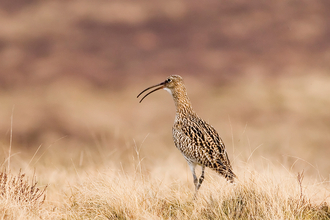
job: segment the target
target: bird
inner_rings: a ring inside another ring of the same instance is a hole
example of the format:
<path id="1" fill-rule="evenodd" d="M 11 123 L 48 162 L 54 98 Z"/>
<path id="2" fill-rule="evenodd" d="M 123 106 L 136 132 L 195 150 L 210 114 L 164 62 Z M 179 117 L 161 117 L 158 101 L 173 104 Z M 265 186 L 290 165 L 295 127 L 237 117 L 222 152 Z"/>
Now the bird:
<path id="1" fill-rule="evenodd" d="M 228 155 L 225 148 L 225 144 L 215 129 L 209 124 L 198 116 L 194 110 L 193 110 L 191 102 L 187 94 L 187 91 L 182 77 L 178 75 L 171 75 L 164 81 L 156 85 L 147 88 L 140 93 L 137 97 L 138 98 L 145 92 L 155 87 L 155 89 L 147 93 L 141 98 L 140 103 L 150 94 L 158 90 L 163 89 L 167 91 L 172 95 L 176 109 L 175 119 L 172 129 L 173 140 L 176 147 L 180 151 L 187 162 L 192 173 L 195 189 L 195 197 L 204 179 L 204 175 L 205 167 L 210 168 L 225 178 L 231 183 L 235 183 L 235 178 L 237 178 L 233 171 Z M 197 165 L 202 167 L 201 177 L 197 178 L 195 170 Z"/>

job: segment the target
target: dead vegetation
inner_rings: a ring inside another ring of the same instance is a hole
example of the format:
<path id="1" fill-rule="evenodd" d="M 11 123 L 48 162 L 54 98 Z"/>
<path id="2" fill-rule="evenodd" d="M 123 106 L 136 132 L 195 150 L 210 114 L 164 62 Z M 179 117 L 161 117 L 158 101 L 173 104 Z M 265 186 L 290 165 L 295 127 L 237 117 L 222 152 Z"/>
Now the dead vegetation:
<path id="1" fill-rule="evenodd" d="M 23 206 L 33 206 L 37 207 L 41 206 L 44 202 L 46 198 L 46 193 L 47 186 L 43 187 L 43 189 L 38 188 L 37 185 L 38 183 L 34 175 L 30 183 L 29 180 L 24 173 L 19 172 L 17 175 L 14 175 L 10 172 L 4 170 L 0 172 L 0 196 L 1 200 L 5 200 L 10 203 L 13 202 Z"/>
<path id="2" fill-rule="evenodd" d="M 38 188 L 35 180 L 30 183 L 24 174 L 20 172 L 16 175 L 3 171 L 0 177 L 1 189 L 0 208 L 3 212 L 1 219 L 112 219 L 229 219 L 330 219 L 330 212 L 329 201 L 330 195 L 327 183 L 304 183 L 304 172 L 300 172 L 296 176 L 276 167 L 271 167 L 271 171 L 258 172 L 252 171 L 252 167 L 242 167 L 238 170 L 239 182 L 235 185 L 230 184 L 217 175 L 207 172 L 205 185 L 201 187 L 199 196 L 193 200 L 194 189 L 192 183 L 181 174 L 189 170 L 180 168 L 179 163 L 161 168 L 157 167 L 145 169 L 143 160 L 135 152 L 134 166 L 131 172 L 107 167 L 95 167 L 91 163 L 88 172 L 78 168 L 73 172 L 68 172 L 62 175 L 57 174 L 56 180 L 51 180 L 50 176 L 54 175 L 54 169 L 39 167 L 45 170 L 38 174 L 52 183 L 48 190 L 49 195 L 45 201 L 46 187 Z M 175 173 L 176 170 L 180 172 L 174 179 L 166 177 L 165 173 Z"/>

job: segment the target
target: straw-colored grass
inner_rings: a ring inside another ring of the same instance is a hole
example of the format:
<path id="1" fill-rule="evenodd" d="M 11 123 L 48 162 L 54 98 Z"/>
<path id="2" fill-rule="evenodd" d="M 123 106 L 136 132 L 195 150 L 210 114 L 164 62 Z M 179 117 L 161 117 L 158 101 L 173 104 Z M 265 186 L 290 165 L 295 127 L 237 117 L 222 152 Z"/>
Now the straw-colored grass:
<path id="1" fill-rule="evenodd" d="M 280 183 L 277 179 L 279 177 L 253 175 L 248 179 L 243 180 L 235 186 L 222 182 L 211 183 L 202 189 L 199 196 L 196 200 L 192 200 L 192 190 L 181 185 L 164 185 L 161 181 L 142 177 L 138 178 L 130 176 L 121 176 L 121 177 L 105 174 L 99 174 L 98 178 L 89 179 L 82 185 L 73 187 L 69 203 L 66 209 L 67 215 L 74 219 L 92 219 L 96 218 L 103 219 L 328 219 L 330 216 L 327 203 L 316 203 L 310 200 L 304 193 L 302 189 L 302 178 L 299 181 L 289 180 Z"/>
<path id="2" fill-rule="evenodd" d="M 38 218 L 40 216 L 38 213 L 46 198 L 45 192 L 47 188 L 47 186 L 41 188 L 37 187 L 37 183 L 34 175 L 31 181 L 27 178 L 25 174 L 20 171 L 16 175 L 8 171 L 4 170 L 0 172 L 0 205 L 1 215 L 0 215 L 2 219 L 23 219 L 28 216 L 34 217 Z"/>
<path id="3" fill-rule="evenodd" d="M 89 87 L 84 84 L 54 84 L 46 88 L 48 93 L 42 92 L 45 88 L 41 87 L 26 91 L 16 90 L 9 94 L 0 94 L 0 100 L 4 107 L 0 117 L 3 122 L 0 127 L 2 132 L 1 141 L 3 155 L 0 206 L 0 219 L 189 219 L 330 219 L 330 189 L 328 181 L 329 125 L 329 76 L 312 77 L 306 76 L 300 78 L 283 77 L 272 80 L 267 78 L 253 79 L 248 85 L 245 78 L 233 84 L 205 89 L 206 85 L 192 78 L 186 77 L 187 88 L 195 109 L 201 117 L 210 122 L 218 131 L 224 141 L 235 172 L 239 179 L 236 185 L 231 185 L 208 168 L 196 201 L 192 199 L 194 192 L 192 177 L 186 162 L 178 150 L 174 147 L 170 130 L 174 119 L 174 106 L 170 96 L 164 92 L 155 93 L 140 105 L 135 97 L 142 88 L 159 82 L 152 80 L 141 85 L 134 85 L 128 90 L 117 92 Z"/>
<path id="4" fill-rule="evenodd" d="M 241 167 L 235 167 L 239 178 L 236 185 L 231 184 L 207 168 L 206 179 L 201 188 L 197 198 L 193 199 L 194 190 L 189 170 L 180 165 L 180 161 L 160 169 L 156 167 L 145 169 L 143 161 L 135 153 L 132 171 L 108 167 L 90 167 L 87 172 L 79 168 L 73 172 L 68 172 L 64 174 L 56 173 L 50 169 L 46 169 L 40 174 L 43 179 L 53 175 L 58 175 L 57 179 L 48 179 L 50 183 L 47 193 L 47 198 L 44 202 L 46 186 L 36 186 L 35 180 L 30 184 L 25 175 L 20 172 L 16 173 L 1 172 L 1 193 L 0 201 L 2 213 L 1 219 L 330 219 L 329 194 L 327 183 L 304 182 L 304 172 L 293 174 L 277 167 L 268 167 L 267 171 L 259 173 L 249 166 Z M 174 178 L 166 176 L 170 172 L 174 172 Z"/>

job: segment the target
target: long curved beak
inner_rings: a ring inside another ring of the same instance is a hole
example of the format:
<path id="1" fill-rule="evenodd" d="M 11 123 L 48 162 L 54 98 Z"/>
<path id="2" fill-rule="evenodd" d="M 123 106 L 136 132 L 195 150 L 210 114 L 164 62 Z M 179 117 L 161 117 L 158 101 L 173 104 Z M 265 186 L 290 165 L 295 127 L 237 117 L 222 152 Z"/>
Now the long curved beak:
<path id="1" fill-rule="evenodd" d="M 165 86 L 165 82 L 162 82 L 162 83 L 149 87 L 141 92 L 137 97 L 138 99 L 140 95 L 141 95 L 148 90 L 153 88 L 159 86 L 159 87 L 151 91 L 145 95 L 143 97 L 139 102 L 140 104 L 144 98 L 150 94 L 156 91 L 164 88 Z"/>

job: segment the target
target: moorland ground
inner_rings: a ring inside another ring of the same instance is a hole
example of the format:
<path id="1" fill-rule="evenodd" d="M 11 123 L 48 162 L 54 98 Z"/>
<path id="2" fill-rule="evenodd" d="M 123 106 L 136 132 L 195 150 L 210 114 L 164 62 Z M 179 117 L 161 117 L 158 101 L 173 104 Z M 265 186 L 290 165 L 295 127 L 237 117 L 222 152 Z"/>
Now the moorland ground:
<path id="1" fill-rule="evenodd" d="M 2 173 L 0 184 L 0 214 L 2 219 L 213 219 L 329 219 L 329 156 L 330 103 L 329 22 L 328 3 L 322 0 L 301 2 L 289 1 L 278 2 L 202 1 L 166 1 L 162 2 L 148 1 L 4 1 L 0 1 L 0 107 L 0 136 Z M 185 161 L 173 144 L 171 132 L 175 109 L 172 99 L 165 91 L 155 93 L 139 105 L 136 95 L 145 88 L 160 82 L 171 74 L 183 75 L 194 109 L 201 117 L 214 126 L 224 141 L 235 172 L 240 180 L 234 188 L 209 169 L 197 200 L 192 201 L 193 189 L 192 177 Z"/>

